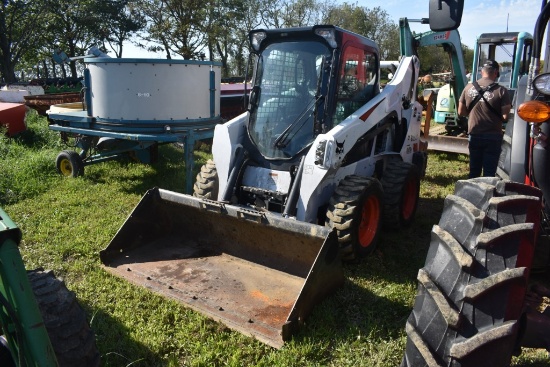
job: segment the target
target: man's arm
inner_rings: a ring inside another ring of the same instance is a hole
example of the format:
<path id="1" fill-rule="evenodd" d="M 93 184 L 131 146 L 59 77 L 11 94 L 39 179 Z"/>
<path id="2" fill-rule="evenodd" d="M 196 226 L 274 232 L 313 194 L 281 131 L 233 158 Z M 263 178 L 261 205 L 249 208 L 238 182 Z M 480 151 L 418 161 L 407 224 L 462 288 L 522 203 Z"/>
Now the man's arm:
<path id="1" fill-rule="evenodd" d="M 503 115 L 503 120 L 506 121 L 508 120 L 508 116 L 511 109 L 511 105 L 505 105 L 507 106 L 503 106 L 501 110 Z"/>
<path id="2" fill-rule="evenodd" d="M 506 121 L 508 120 L 508 116 L 511 109 L 511 101 L 509 93 L 508 95 L 508 90 L 502 86 L 501 91 L 502 95 L 501 96 L 502 100 L 501 104 L 502 102 L 501 112 L 503 116 L 503 120 Z"/>
<path id="3" fill-rule="evenodd" d="M 464 103 L 461 98 L 461 100 L 459 101 L 458 110 L 458 115 L 461 116 L 468 116 L 469 114 L 469 112 Z"/>
<path id="4" fill-rule="evenodd" d="M 466 105 L 466 100 L 465 95 L 466 87 L 462 92 L 459 98 L 459 102 L 457 112 L 459 116 L 468 116 L 469 114 L 469 112 Z"/>

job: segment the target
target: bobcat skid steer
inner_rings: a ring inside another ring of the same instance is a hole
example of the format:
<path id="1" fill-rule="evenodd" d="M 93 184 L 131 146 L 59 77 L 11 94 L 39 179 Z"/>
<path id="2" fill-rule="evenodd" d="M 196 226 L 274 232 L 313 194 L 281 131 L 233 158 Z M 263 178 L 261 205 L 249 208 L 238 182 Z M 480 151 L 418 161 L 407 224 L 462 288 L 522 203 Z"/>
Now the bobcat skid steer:
<path id="1" fill-rule="evenodd" d="M 281 347 L 318 303 L 343 283 L 342 259 L 358 259 L 374 249 L 382 224 L 392 228 L 409 225 L 414 215 L 419 195 L 419 182 L 425 168 L 426 153 L 419 139 L 422 109 L 415 96 L 419 65 L 416 56 L 403 57 L 392 81 L 381 91 L 379 85 L 379 49 L 373 41 L 335 26 L 250 31 L 249 35 L 255 66 L 248 111 L 224 124 L 216 126 L 212 148 L 213 159 L 200 169 L 192 196 L 154 188 L 148 192 L 100 256 L 109 271 L 175 299 L 229 326 L 275 347 Z"/>

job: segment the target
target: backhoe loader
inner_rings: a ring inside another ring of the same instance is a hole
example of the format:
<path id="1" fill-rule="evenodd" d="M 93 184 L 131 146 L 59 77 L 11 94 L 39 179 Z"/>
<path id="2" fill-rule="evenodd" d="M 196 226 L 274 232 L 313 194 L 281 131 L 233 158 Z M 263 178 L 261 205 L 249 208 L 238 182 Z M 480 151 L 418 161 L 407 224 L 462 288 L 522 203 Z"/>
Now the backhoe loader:
<path id="1" fill-rule="evenodd" d="M 100 254 L 107 271 L 173 298 L 233 328 L 278 348 L 296 331 L 317 303 L 340 287 L 343 281 L 342 260 L 356 261 L 374 250 L 382 227 L 394 229 L 411 224 L 418 204 L 420 180 L 427 162 L 426 146 L 420 140 L 422 106 L 415 100 L 419 61 L 415 55 L 403 57 L 391 81 L 380 90 L 380 53 L 377 45 L 368 39 L 330 24 L 310 27 L 250 31 L 249 38 L 255 66 L 247 111 L 226 123 L 215 126 L 211 158 L 201 169 L 196 179 L 193 196 L 154 188 L 145 195 L 107 247 Z"/>

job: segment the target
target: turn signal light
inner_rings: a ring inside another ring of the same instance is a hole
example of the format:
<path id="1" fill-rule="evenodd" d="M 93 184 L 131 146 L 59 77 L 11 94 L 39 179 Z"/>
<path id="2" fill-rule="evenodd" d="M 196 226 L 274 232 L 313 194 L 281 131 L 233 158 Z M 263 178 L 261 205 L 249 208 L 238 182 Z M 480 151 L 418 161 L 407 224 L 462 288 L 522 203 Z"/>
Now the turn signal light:
<path id="1" fill-rule="evenodd" d="M 518 107 L 517 112 L 520 117 L 527 122 L 540 123 L 547 122 L 550 118 L 550 107 L 546 103 L 539 101 L 529 101 L 523 103 Z"/>

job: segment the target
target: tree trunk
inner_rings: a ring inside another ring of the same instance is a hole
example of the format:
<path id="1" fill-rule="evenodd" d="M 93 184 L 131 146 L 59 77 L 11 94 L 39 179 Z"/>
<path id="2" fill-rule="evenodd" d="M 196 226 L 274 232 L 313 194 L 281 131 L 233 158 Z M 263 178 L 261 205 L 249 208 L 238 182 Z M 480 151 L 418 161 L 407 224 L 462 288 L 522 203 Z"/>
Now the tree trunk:
<path id="1" fill-rule="evenodd" d="M 49 72 L 48 67 L 45 59 L 44 61 L 43 59 L 42 64 L 43 62 L 44 74 L 44 78 L 49 78 Z"/>
<path id="2" fill-rule="evenodd" d="M 54 62 L 52 58 L 51 62 L 52 64 L 52 70 L 53 78 L 57 78 L 57 70 L 55 60 Z"/>
<path id="3" fill-rule="evenodd" d="M 5 52 L 4 54 L 3 61 L 1 64 L 2 68 L 1 73 L 6 84 L 9 84 L 17 82 L 17 79 L 16 79 L 14 66 L 8 55 L 7 56 Z"/>

